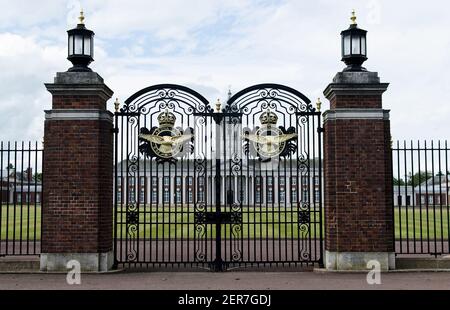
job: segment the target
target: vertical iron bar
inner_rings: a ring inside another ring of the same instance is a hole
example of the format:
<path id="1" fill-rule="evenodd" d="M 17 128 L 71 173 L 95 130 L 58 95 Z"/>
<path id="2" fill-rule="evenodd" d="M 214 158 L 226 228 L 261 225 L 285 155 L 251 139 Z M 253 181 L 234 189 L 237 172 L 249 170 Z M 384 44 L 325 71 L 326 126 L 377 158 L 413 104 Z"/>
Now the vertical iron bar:
<path id="1" fill-rule="evenodd" d="M 8 141 L 7 160 L 7 183 L 8 195 L 7 199 L 6 218 L 6 256 L 9 252 L 9 208 L 11 196 L 10 179 L 10 164 L 11 156 L 10 154 L 11 150 L 11 146 L 10 141 Z M 14 190 L 12 193 L 12 199 L 14 199 Z"/>
<path id="2" fill-rule="evenodd" d="M 221 120 L 216 118 L 216 137 L 215 141 L 216 145 L 216 160 L 215 183 L 215 202 L 216 208 L 215 212 L 216 214 L 216 218 L 219 218 L 221 213 L 221 204 L 220 200 L 221 188 L 221 153 L 220 155 L 221 145 L 220 146 L 221 138 L 220 133 Z M 216 250 L 215 256 L 214 267 L 215 271 L 221 271 L 222 265 L 222 256 L 221 249 L 222 251 L 221 242 L 221 227 L 220 223 L 216 223 L 215 228 L 215 252 Z M 223 139 L 225 142 L 225 130 L 223 130 Z M 224 127 L 226 122 L 224 121 Z M 223 151 L 225 152 L 225 148 Z"/>
<path id="3" fill-rule="evenodd" d="M 434 146 L 434 142 L 432 139 L 431 144 L 431 154 L 432 174 L 432 190 L 433 200 L 432 198 L 433 204 L 433 220 L 434 240 L 434 255 L 437 256 L 437 237 L 436 233 L 437 228 L 436 223 L 436 204 L 435 183 L 435 172 L 434 153 L 435 151 Z"/>
<path id="4" fill-rule="evenodd" d="M 416 225 L 415 216 L 416 210 L 414 202 L 415 188 L 414 184 L 410 183 L 411 189 L 411 193 L 410 204 L 412 207 L 413 225 L 412 223 L 413 229 L 413 243 L 414 253 L 417 253 L 416 246 Z M 410 148 L 411 154 L 411 175 L 413 178 L 414 174 L 414 158 L 413 143 L 411 139 L 410 143 L 411 149 Z M 407 205 L 407 200 L 408 194 L 406 194 L 406 203 Z"/>
<path id="5" fill-rule="evenodd" d="M 438 159 L 439 179 L 439 202 L 440 212 L 440 216 L 441 242 L 441 253 L 444 253 L 443 226 L 443 216 L 442 211 L 443 213 L 442 204 L 442 176 L 444 175 L 441 168 L 441 144 L 439 139 L 438 142 Z"/>
<path id="6" fill-rule="evenodd" d="M 27 182 L 28 180 L 27 188 L 29 199 L 28 197 L 27 208 L 27 225 L 26 244 L 26 253 L 28 256 L 29 252 L 29 243 L 30 239 L 29 235 L 30 227 L 30 221 L 29 223 L 30 217 L 30 210 L 31 190 L 31 180 L 33 177 L 33 175 L 31 167 L 31 141 L 29 141 L 28 150 L 28 165 Z M 34 193 L 34 200 L 36 200 L 36 190 Z M 36 168 L 35 171 L 36 173 Z"/>
<path id="7" fill-rule="evenodd" d="M 448 166 L 448 150 L 447 139 L 445 142 L 445 153 L 446 171 L 445 175 L 446 185 L 446 203 L 447 223 L 447 239 L 448 245 L 447 243 L 448 248 L 446 253 L 450 253 L 450 212 L 449 205 L 450 207 L 449 196 L 449 180 L 450 172 Z"/>
<path id="8" fill-rule="evenodd" d="M 118 215 L 118 203 L 117 199 L 118 191 L 118 183 L 117 185 L 118 177 L 118 136 L 119 129 L 118 124 L 118 115 L 116 111 L 115 115 L 114 136 L 115 143 L 114 148 L 115 148 L 114 155 L 114 164 L 115 162 L 114 169 L 114 233 L 113 231 L 114 237 L 113 247 L 114 255 L 114 268 L 117 268 L 118 259 L 117 256 L 117 235 Z"/>
<path id="9" fill-rule="evenodd" d="M 424 252 L 423 247 L 423 232 L 422 205 L 422 193 L 421 184 L 419 184 L 418 192 L 419 198 L 418 197 L 419 209 L 420 229 L 420 237 L 421 251 L 419 252 L 423 253 Z M 421 178 L 421 155 L 420 142 L 418 139 L 417 143 L 418 159 L 418 167 L 419 181 Z"/>
<path id="10" fill-rule="evenodd" d="M 323 258 L 323 237 L 322 220 L 323 222 L 322 213 L 322 159 L 322 135 L 321 120 L 321 116 L 319 112 L 318 119 L 318 142 L 319 161 L 318 166 L 319 164 L 319 228 L 320 232 L 319 249 L 320 256 L 319 259 L 319 267 L 322 268 L 324 267 Z"/>
<path id="11" fill-rule="evenodd" d="M 427 143 L 426 139 L 424 143 L 425 149 L 425 159 L 424 157 L 425 163 L 425 199 L 426 217 L 427 237 L 427 248 L 429 254 L 431 252 L 430 248 L 430 244 L 429 219 L 429 199 L 428 194 L 429 196 L 428 189 L 428 164 Z M 419 182 L 421 187 L 421 179 L 419 176 Z"/>
<path id="12" fill-rule="evenodd" d="M 38 167 L 38 158 L 39 154 L 38 147 L 38 143 L 36 140 L 35 147 L 35 152 L 36 150 L 35 156 L 36 178 L 34 184 L 35 192 L 34 217 L 34 229 L 33 239 L 34 237 L 33 244 L 33 254 L 37 254 L 36 251 L 36 244 L 37 240 L 36 236 L 37 230 L 37 212 L 38 204 L 36 196 L 37 198 L 37 189 L 38 189 L 37 185 L 39 172 Z M 40 202 L 39 200 L 40 206 L 41 222 L 42 224 L 42 216 L 43 194 L 43 174 L 41 174 L 40 185 L 41 183 L 40 194 Z M 41 173 L 43 169 L 43 154 L 44 150 L 42 150 L 41 167 Z M 39 225 L 40 228 L 43 225 Z"/>
<path id="13" fill-rule="evenodd" d="M 3 255 L 2 250 L 3 232 L 2 234 L 3 228 L 3 208 L 4 210 L 3 202 L 4 204 L 3 198 L 4 200 L 3 193 L 4 189 L 3 170 L 3 141 L 1 141 L 0 144 L 0 188 L 1 186 L 0 195 L 0 255 Z M 9 191 L 5 192 L 9 194 Z M 6 229 L 5 230 L 7 231 L 7 227 L 5 227 Z"/>
<path id="14" fill-rule="evenodd" d="M 398 178 L 397 185 L 397 189 L 398 191 L 396 199 L 397 199 L 398 213 L 399 214 L 398 221 L 400 246 L 400 253 L 403 253 L 403 248 L 402 229 L 401 202 L 401 198 L 399 201 L 398 197 L 400 196 L 401 192 L 401 181 L 400 164 L 401 166 L 400 157 L 400 145 L 398 140 L 397 142 L 397 174 Z M 404 180 L 405 183 L 408 180 Z"/>
<path id="15" fill-rule="evenodd" d="M 408 207 L 406 203 L 406 198 L 408 190 L 408 182 L 406 181 L 408 177 L 407 174 L 407 151 L 406 140 L 404 140 L 403 147 L 404 174 L 405 182 L 404 186 L 405 204 L 404 209 L 405 207 L 405 211 L 406 231 L 406 241 L 407 253 L 410 253 L 409 246 L 409 220 Z M 403 194 L 402 196 L 400 192 L 401 201 L 403 202 Z"/>
<path id="16" fill-rule="evenodd" d="M 15 248 L 16 242 L 16 226 L 17 198 L 17 152 L 17 141 L 15 142 L 14 155 L 14 194 L 15 196 L 13 200 L 14 205 L 13 214 L 13 247 L 12 254 L 16 254 Z"/>

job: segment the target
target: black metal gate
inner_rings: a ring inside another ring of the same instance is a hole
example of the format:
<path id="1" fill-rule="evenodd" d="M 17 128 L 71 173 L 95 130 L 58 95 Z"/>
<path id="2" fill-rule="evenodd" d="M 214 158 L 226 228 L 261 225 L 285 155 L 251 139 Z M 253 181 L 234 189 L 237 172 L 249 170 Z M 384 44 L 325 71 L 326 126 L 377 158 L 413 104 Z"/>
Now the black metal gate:
<path id="1" fill-rule="evenodd" d="M 237 267 L 278 265 L 286 266 L 323 264 L 322 235 L 322 168 L 321 115 L 303 94 L 291 88 L 275 84 L 262 84 L 245 89 L 229 99 L 223 107 L 219 102 L 212 107 L 204 97 L 189 88 L 176 85 L 159 85 L 146 88 L 129 98 L 115 116 L 115 252 L 116 264 L 141 267 L 201 267 L 219 271 Z"/>

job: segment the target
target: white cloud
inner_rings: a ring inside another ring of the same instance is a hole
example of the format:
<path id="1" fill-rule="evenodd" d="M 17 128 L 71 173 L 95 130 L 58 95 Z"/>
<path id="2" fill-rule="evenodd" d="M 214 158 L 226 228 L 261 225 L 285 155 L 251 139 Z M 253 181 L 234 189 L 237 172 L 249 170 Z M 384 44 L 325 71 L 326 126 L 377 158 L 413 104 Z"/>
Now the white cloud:
<path id="1" fill-rule="evenodd" d="M 191 1 L 159 0 L 146 1 L 142 0 L 112 1 L 91 0 L 81 2 L 85 10 L 87 26 L 96 32 L 96 61 L 91 67 L 101 74 L 122 101 L 138 90 L 149 85 L 169 82 L 187 85 L 202 93 L 213 102 L 219 97 L 225 99 L 229 84 L 234 92 L 256 83 L 275 82 L 295 87 L 313 100 L 319 97 L 336 72 L 345 67 L 340 61 L 340 31 L 348 26 L 348 16 L 352 8 L 357 9 L 360 25 L 369 31 L 369 60 L 366 68 L 380 72 L 381 80 L 392 83 L 384 98 L 385 107 L 391 109 L 393 138 L 443 138 L 450 131 L 449 106 L 444 101 L 450 86 L 450 78 L 444 73 L 449 66 L 450 39 L 447 33 L 450 23 L 446 15 L 449 5 L 444 1 L 436 1 L 435 5 L 428 7 L 408 1 L 372 1 L 363 3 L 353 0 L 339 1 L 323 0 L 311 2 L 290 0 L 276 1 L 229 0 L 225 1 L 195 0 Z M 3 9 L 0 24 L 0 120 L 2 124 L 2 139 L 40 139 L 43 131 L 43 110 L 51 106 L 51 98 L 42 83 L 52 81 L 55 72 L 64 70 L 70 66 L 66 59 L 66 29 L 75 25 L 74 17 L 78 10 L 78 2 L 53 0 L 34 2 L 18 0 L 13 2 L 0 0 Z"/>

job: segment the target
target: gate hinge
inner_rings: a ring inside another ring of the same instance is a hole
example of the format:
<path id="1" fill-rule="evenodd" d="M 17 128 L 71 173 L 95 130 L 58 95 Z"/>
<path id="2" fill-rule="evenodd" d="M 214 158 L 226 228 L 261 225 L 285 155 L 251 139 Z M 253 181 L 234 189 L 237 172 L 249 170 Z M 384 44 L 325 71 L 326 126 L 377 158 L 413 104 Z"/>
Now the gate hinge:
<path id="1" fill-rule="evenodd" d="M 318 133 L 324 133 L 324 131 L 325 131 L 323 127 L 318 127 L 317 130 Z"/>

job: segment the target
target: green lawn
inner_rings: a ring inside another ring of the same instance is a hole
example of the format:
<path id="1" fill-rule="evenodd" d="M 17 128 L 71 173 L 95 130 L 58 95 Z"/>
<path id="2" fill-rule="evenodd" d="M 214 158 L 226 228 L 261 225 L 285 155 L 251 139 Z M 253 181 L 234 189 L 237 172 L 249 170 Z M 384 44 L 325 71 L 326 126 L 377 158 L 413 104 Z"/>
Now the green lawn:
<path id="1" fill-rule="evenodd" d="M 407 235 L 411 239 L 415 234 L 416 239 L 420 239 L 421 234 L 423 238 L 431 237 L 429 238 L 434 240 L 435 236 L 439 241 L 442 235 L 444 240 L 448 240 L 449 226 L 449 215 L 448 207 L 442 206 L 442 222 L 441 219 L 441 215 L 440 206 L 436 206 L 434 211 L 432 206 L 428 208 L 428 216 L 427 211 L 423 206 L 422 211 L 417 207 L 414 210 L 410 208 L 401 208 L 401 212 L 398 208 L 394 210 L 396 238 L 400 238 L 400 232 L 403 240 L 406 240 Z"/>
<path id="2" fill-rule="evenodd" d="M 22 233 L 22 240 L 33 240 L 36 236 L 36 240 L 40 240 L 41 234 L 41 208 L 39 204 L 35 209 L 34 204 L 29 207 L 24 203 L 23 207 L 10 205 L 11 206 L 4 205 L 1 209 L 1 221 L 0 240 L 4 240 L 8 238 L 10 240 L 19 240 Z M 36 221 L 36 230 L 34 230 Z"/>
<path id="3" fill-rule="evenodd" d="M 304 231 L 300 230 L 297 222 L 298 214 L 295 210 L 271 208 L 244 208 L 242 231 L 237 230 L 230 232 L 230 225 L 223 225 L 222 234 L 228 237 L 232 234 L 234 238 L 295 238 L 307 236 Z M 152 208 L 146 207 L 144 216 L 142 207 L 139 219 L 139 238 L 189 238 L 193 238 L 196 232 L 193 225 L 194 215 L 192 208 L 177 207 L 175 212 L 175 207 L 169 208 Z M 447 240 L 449 231 L 449 211 L 443 207 L 442 214 L 442 224 L 440 207 L 436 207 L 435 212 L 431 206 L 428 211 L 428 220 L 425 208 L 420 212 L 419 208 L 411 209 L 395 209 L 395 222 L 396 238 L 400 238 L 400 231 L 403 240 L 408 235 L 410 239 L 415 235 L 417 239 L 429 237 L 434 239 L 435 231 L 438 240 L 443 234 L 443 239 Z M 32 205 L 29 210 L 25 205 L 21 212 L 20 206 L 16 207 L 14 212 L 14 207 L 4 205 L 1 209 L 1 222 L 0 239 L 5 240 L 7 235 L 9 240 L 12 240 L 15 233 L 15 239 L 19 241 L 22 230 L 22 240 L 35 239 L 40 240 L 41 226 L 41 207 L 37 206 L 36 211 Z M 215 225 L 206 225 L 204 230 L 198 232 L 202 237 L 215 238 Z M 319 235 L 319 228 L 316 224 L 310 226 L 309 236 L 314 237 Z M 117 224 L 118 232 L 125 236 L 127 226 L 124 224 Z M 125 222 L 125 213 L 119 212 L 119 223 Z M 313 221 L 317 221 L 319 213 L 315 212 L 311 214 Z M 34 224 L 36 220 L 36 236 L 34 236 Z"/>
<path id="4" fill-rule="evenodd" d="M 278 209 L 276 208 L 243 208 L 242 221 L 243 223 L 241 231 L 238 227 L 231 227 L 231 225 L 222 225 L 222 237 L 245 238 L 294 238 L 311 236 L 313 238 L 320 235 L 319 224 L 311 224 L 309 232 L 302 230 L 305 226 L 299 228 L 298 219 L 298 213 L 295 209 L 285 208 Z M 147 207 L 145 215 L 141 212 L 139 220 L 139 238 L 182 238 L 184 239 L 198 237 L 205 238 L 215 238 L 216 232 L 215 225 L 206 225 L 203 227 L 199 227 L 200 231 L 196 231 L 194 225 L 194 215 L 193 208 L 172 207 L 163 209 L 154 207 Z M 126 219 L 125 212 L 119 212 L 118 217 L 119 221 L 118 228 L 118 235 L 125 237 L 126 231 Z M 311 221 L 318 222 L 319 218 L 319 212 L 311 212 Z"/>

